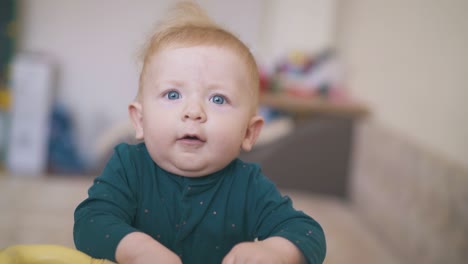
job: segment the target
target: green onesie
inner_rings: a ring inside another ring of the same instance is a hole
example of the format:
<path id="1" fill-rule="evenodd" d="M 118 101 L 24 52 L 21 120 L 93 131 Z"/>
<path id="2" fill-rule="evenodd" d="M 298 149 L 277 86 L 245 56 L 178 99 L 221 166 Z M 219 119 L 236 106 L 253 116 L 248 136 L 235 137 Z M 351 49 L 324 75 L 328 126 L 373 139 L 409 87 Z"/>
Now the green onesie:
<path id="1" fill-rule="evenodd" d="M 195 263 L 214 263 L 219 264 L 232 247 L 241 242 L 259 240 L 274 236 L 284 237 L 296 245 L 302 252 L 309 263 L 323 263 L 326 251 L 326 245 L 323 230 L 317 222 L 302 212 L 295 210 L 288 196 L 283 197 L 272 182 L 263 175 L 258 165 L 245 163 L 237 159 L 220 171 L 204 177 L 194 178 L 178 176 L 164 170 L 154 163 L 147 151 L 145 143 L 136 145 L 120 144 L 115 149 L 114 153 L 100 176 L 96 178 L 89 192 L 89 197 L 78 206 L 75 212 L 74 239 L 76 248 L 96 258 L 105 258 L 115 261 L 115 250 L 120 240 L 130 232 L 138 231 L 146 233 L 180 256 L 184 264 Z"/>

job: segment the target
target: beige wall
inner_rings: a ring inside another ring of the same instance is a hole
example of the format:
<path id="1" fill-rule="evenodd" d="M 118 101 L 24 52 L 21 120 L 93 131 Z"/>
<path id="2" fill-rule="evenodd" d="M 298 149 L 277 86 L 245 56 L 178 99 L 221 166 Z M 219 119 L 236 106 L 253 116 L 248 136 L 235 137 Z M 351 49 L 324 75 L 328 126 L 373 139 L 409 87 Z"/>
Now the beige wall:
<path id="1" fill-rule="evenodd" d="M 435 0 L 397 0 L 391 1 L 377 0 L 340 0 L 338 7 L 336 41 L 340 52 L 348 69 L 348 79 L 350 88 L 354 96 L 369 103 L 375 118 L 388 127 L 402 133 L 442 158 L 457 162 L 468 169 L 468 15 L 468 1 L 460 0 L 439 1 Z"/>

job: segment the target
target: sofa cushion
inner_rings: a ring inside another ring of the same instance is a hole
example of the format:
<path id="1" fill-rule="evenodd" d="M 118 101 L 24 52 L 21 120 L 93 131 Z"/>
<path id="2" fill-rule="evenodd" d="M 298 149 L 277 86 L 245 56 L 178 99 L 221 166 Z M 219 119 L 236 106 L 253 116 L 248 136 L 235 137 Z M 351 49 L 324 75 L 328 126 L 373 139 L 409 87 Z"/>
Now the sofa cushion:
<path id="1" fill-rule="evenodd" d="M 62 245 L 74 248 L 72 235 L 73 219 L 73 212 L 78 203 L 86 197 L 88 189 L 92 182 L 92 178 L 84 177 L 38 177 L 28 178 L 5 176 L 0 176 L 0 192 L 3 196 L 0 200 L 0 248 L 18 244 L 53 244 Z M 323 226 L 326 236 L 328 249 L 325 263 L 336 264 L 388 263 L 389 264 L 398 263 L 390 253 L 366 227 L 348 204 L 342 200 L 331 196 L 315 195 L 304 192 L 289 190 L 284 190 L 282 194 L 289 195 L 293 200 L 294 206 L 315 218 Z"/>
<path id="2" fill-rule="evenodd" d="M 461 167 L 414 143 L 411 139 L 382 126 L 375 122 L 366 121 L 359 124 L 355 133 L 351 179 L 351 197 L 355 212 L 361 216 L 372 230 L 393 250 L 402 257 L 405 263 L 466 263 L 468 256 L 468 172 Z"/>
<path id="3" fill-rule="evenodd" d="M 348 202 L 334 196 L 329 196 L 313 194 L 306 192 L 294 190 L 283 190 L 282 193 L 289 196 L 293 200 L 293 204 L 296 209 L 301 210 L 312 217 L 320 223 L 325 233 L 327 244 L 327 254 L 324 263 L 330 264 L 371 263 L 391 264 L 396 263 L 400 263 L 396 257 L 384 245 L 367 227 L 360 217 L 353 209 Z"/>

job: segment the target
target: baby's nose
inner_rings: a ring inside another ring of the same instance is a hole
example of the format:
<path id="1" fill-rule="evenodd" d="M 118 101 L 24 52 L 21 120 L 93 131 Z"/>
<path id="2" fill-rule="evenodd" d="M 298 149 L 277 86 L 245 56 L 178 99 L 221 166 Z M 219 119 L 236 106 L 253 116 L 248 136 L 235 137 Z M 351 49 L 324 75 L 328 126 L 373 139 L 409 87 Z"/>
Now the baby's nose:
<path id="1" fill-rule="evenodd" d="M 195 103 L 188 105 L 185 109 L 183 116 L 183 120 L 191 120 L 203 122 L 206 121 L 206 114 L 204 110 L 202 105 L 198 103 Z"/>

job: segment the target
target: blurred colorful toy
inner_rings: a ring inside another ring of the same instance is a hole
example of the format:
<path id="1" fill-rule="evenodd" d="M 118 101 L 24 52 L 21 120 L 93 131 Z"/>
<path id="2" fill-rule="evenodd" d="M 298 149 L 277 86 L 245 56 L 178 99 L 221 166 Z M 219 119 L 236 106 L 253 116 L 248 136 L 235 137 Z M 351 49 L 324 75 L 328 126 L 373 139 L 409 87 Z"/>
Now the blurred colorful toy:
<path id="1" fill-rule="evenodd" d="M 333 50 L 327 49 L 320 53 L 315 55 L 306 52 L 298 51 L 293 51 L 283 58 L 279 60 L 270 76 L 266 77 L 261 74 L 261 84 L 269 86 L 261 88 L 264 91 L 285 93 L 292 96 L 305 97 L 314 97 L 319 96 L 331 100 L 339 99 L 343 97 L 342 73 L 341 66 Z"/>

